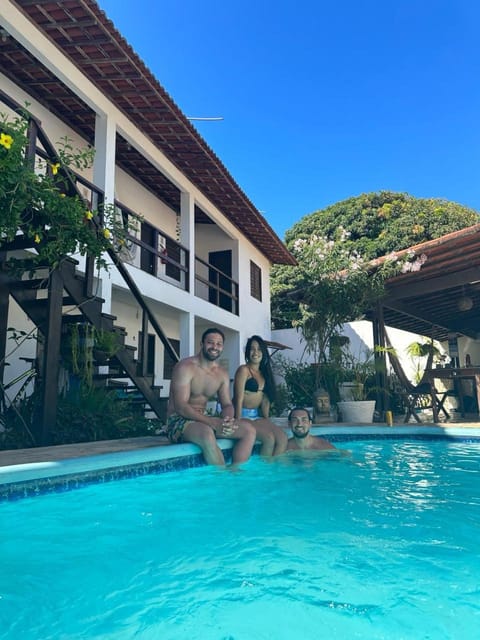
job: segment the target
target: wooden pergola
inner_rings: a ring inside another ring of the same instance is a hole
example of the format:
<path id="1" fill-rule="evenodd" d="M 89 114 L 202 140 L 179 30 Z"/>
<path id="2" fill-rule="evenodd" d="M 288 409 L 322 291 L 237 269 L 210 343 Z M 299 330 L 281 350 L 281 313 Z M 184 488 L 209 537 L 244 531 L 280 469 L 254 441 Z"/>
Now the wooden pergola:
<path id="1" fill-rule="evenodd" d="M 376 307 L 366 314 L 366 318 L 373 322 L 374 345 L 386 346 L 385 326 L 413 332 L 443 342 L 447 341 L 452 334 L 462 335 L 475 339 L 480 339 L 480 223 L 412 247 L 399 253 L 415 252 L 416 257 L 422 256 L 423 264 L 419 270 L 402 273 L 388 280 L 386 284 L 386 294 Z M 381 411 L 387 408 L 386 392 L 382 392 L 377 399 L 377 408 Z M 377 383 L 378 388 L 385 389 L 385 381 L 380 373 Z M 377 359 L 385 359 L 385 353 L 376 353 Z M 380 371 L 386 367 L 378 367 Z"/>
<path id="2" fill-rule="evenodd" d="M 480 337 L 480 223 L 412 247 L 399 253 L 399 256 L 413 250 L 417 256 L 423 255 L 427 258 L 419 270 L 400 274 L 388 280 L 386 286 L 386 294 L 381 303 L 385 325 L 428 336 L 440 341 L 447 341 L 449 333 L 457 333 L 476 339 Z M 375 314 L 373 311 L 368 317 L 372 320 Z"/>

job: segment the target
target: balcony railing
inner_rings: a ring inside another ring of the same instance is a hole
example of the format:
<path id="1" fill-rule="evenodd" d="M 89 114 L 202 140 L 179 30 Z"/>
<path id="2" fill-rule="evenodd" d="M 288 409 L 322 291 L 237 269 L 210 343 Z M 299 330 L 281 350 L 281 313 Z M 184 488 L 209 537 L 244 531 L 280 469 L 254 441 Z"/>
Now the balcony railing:
<path id="1" fill-rule="evenodd" d="M 158 228 L 144 222 L 139 232 L 139 236 L 127 233 L 126 242 L 118 254 L 119 259 L 138 268 L 185 291 L 189 291 L 189 250 Z M 239 284 L 222 271 L 200 258 L 195 257 L 195 292 L 196 296 L 236 315 L 239 314 Z M 92 211 L 100 211 L 104 200 L 104 192 L 82 176 L 72 171 L 70 173 L 73 184 Z M 115 205 L 119 214 L 123 217 L 126 228 L 130 217 L 136 217 L 134 212 L 116 200 Z M 35 157 L 47 162 L 51 156 L 45 149 L 35 145 L 34 151 Z M 19 106 L 6 97 L 2 91 L 1 96 L 11 109 Z M 89 279 L 93 279 L 93 262 L 87 268 L 92 272 Z"/>
<path id="2" fill-rule="evenodd" d="M 179 287 L 185 291 L 189 291 L 189 251 L 183 246 L 161 230 L 148 223 L 144 223 L 139 237 L 129 234 L 126 242 L 120 253 L 121 259 L 160 279 Z M 195 257 L 195 295 L 238 316 L 239 310 L 239 286 L 237 282 L 220 270 L 202 259 Z M 127 225 L 129 216 L 135 216 L 134 212 L 118 202 L 114 202 Z"/>
<path id="3" fill-rule="evenodd" d="M 139 231 L 140 237 L 132 234 L 128 234 L 126 241 L 120 252 L 120 257 L 126 262 L 154 276 L 186 291 L 189 291 L 189 251 L 163 231 L 148 223 L 142 223 L 142 227 Z M 135 213 L 116 201 L 115 205 L 122 216 L 127 227 L 129 217 L 133 217 Z"/>
<path id="4" fill-rule="evenodd" d="M 215 305 L 236 315 L 239 315 L 239 285 L 232 278 L 202 259 L 195 257 L 195 295 L 200 298 L 208 301 Z"/>

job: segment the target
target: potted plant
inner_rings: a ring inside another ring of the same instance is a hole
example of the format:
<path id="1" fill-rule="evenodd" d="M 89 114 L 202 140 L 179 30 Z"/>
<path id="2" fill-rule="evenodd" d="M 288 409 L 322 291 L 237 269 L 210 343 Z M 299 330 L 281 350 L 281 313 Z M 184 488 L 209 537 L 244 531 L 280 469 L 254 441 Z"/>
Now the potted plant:
<path id="1" fill-rule="evenodd" d="M 400 256 L 394 252 L 374 260 L 369 259 L 368 246 L 358 240 L 358 230 L 351 232 L 338 224 L 321 234 L 301 231 L 295 239 L 291 239 L 288 245 L 298 264 L 294 266 L 280 266 L 272 272 L 272 314 L 299 330 L 305 345 L 305 352 L 315 363 L 317 379 L 314 389 L 319 389 L 326 365 L 330 364 L 337 373 L 342 372 L 342 363 L 338 362 L 336 346 L 342 351 L 342 345 L 334 343 L 342 336 L 344 324 L 361 319 L 366 311 L 373 308 L 384 295 L 386 280 L 401 271 L 420 269 L 425 260 L 423 255 L 417 256 L 414 251 L 403 252 Z M 329 389 L 331 404 L 336 404 L 337 400 L 333 396 L 336 387 L 333 383 L 333 391 Z"/>
<path id="2" fill-rule="evenodd" d="M 120 347 L 117 334 L 113 331 L 99 330 L 95 329 L 93 337 L 93 357 L 97 364 L 105 364 L 119 351 Z"/>
<path id="3" fill-rule="evenodd" d="M 375 400 L 370 399 L 370 395 L 375 388 L 375 374 L 374 351 L 367 349 L 357 356 L 348 351 L 345 353 L 344 380 L 340 387 L 340 395 L 341 399 L 337 404 L 341 417 L 343 421 L 358 424 L 373 422 L 373 418 L 375 409 Z"/>

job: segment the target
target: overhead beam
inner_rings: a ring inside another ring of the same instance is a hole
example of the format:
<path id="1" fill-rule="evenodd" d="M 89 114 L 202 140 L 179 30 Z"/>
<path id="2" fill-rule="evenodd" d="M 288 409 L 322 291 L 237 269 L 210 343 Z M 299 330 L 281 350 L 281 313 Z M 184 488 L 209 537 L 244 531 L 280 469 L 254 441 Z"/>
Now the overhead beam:
<path id="1" fill-rule="evenodd" d="M 407 315 L 420 321 L 430 324 L 430 325 L 442 328 L 448 332 L 456 332 L 474 339 L 479 339 L 479 333 L 473 329 L 464 327 L 466 326 L 462 322 L 461 329 L 458 321 L 448 325 L 440 321 L 438 317 L 434 317 L 428 314 L 422 314 L 418 307 L 412 307 L 399 301 L 394 301 L 389 298 L 381 302 L 386 307 L 404 315 Z"/>
<path id="2" fill-rule="evenodd" d="M 387 287 L 388 301 L 409 298 L 426 293 L 431 293 L 463 285 L 480 280 L 480 267 L 473 267 L 464 270 L 421 281 L 414 281 L 408 284 L 403 284 L 399 286 L 392 284 Z"/>

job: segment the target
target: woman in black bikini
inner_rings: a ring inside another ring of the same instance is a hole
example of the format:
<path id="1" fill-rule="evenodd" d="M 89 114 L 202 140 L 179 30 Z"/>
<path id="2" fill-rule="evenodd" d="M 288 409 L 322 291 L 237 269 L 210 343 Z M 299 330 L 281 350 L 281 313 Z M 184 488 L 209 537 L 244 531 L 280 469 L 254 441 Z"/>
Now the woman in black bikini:
<path id="1" fill-rule="evenodd" d="M 275 400 L 275 385 L 267 345 L 261 337 L 254 335 L 248 339 L 245 350 L 245 356 L 246 364 L 239 367 L 236 372 L 234 383 L 234 396 L 235 418 L 245 418 L 255 421 L 254 425 L 257 432 L 257 438 L 261 443 L 260 455 L 273 456 L 283 453 L 286 449 L 288 437 L 282 429 L 269 420 L 270 405 Z"/>

